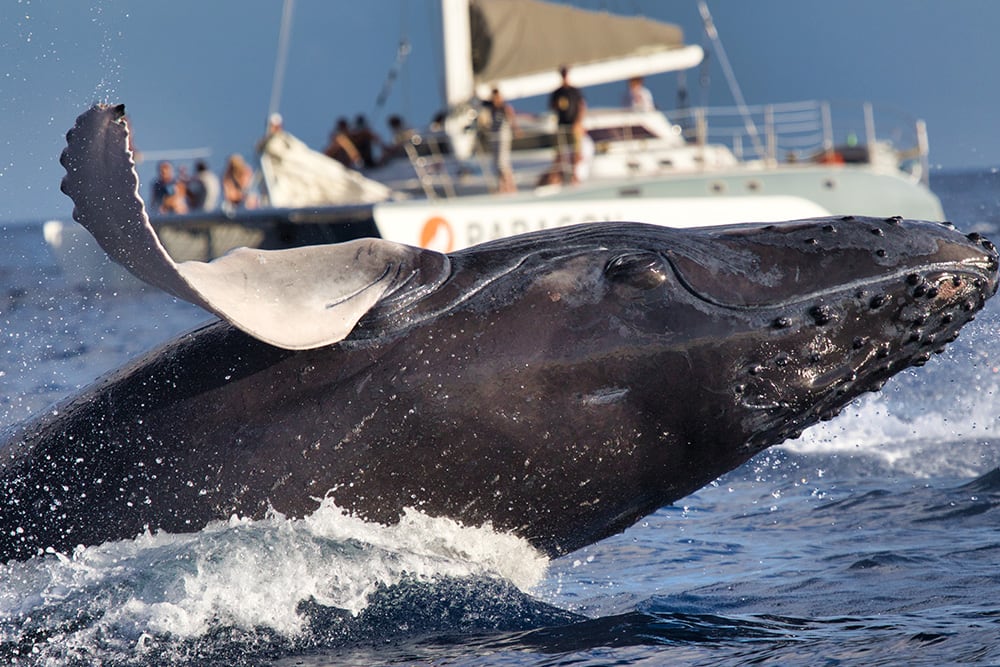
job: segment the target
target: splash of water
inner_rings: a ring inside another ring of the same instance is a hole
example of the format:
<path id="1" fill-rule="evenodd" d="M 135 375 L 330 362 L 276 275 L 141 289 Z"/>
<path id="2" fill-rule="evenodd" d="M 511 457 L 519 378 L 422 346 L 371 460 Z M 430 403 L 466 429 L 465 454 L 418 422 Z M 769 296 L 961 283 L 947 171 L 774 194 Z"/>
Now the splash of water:
<path id="1" fill-rule="evenodd" d="M 68 557 L 52 554 L 26 562 L 12 562 L 0 567 L 0 646 L 59 644 L 60 657 L 77 650 L 82 654 L 111 636 L 119 643 L 140 647 L 152 637 L 195 638 L 226 627 L 255 632 L 260 629 L 291 639 L 305 631 L 309 622 L 302 605 L 319 605 L 356 616 L 365 610 L 372 595 L 403 582 L 432 582 L 445 579 L 493 578 L 530 590 L 544 578 L 549 561 L 522 539 L 494 531 L 488 526 L 471 528 L 410 509 L 393 527 L 357 520 L 326 499 L 315 513 L 301 520 L 292 520 L 275 513 L 258 522 L 233 517 L 192 534 L 142 534 L 138 538 L 78 549 Z"/>

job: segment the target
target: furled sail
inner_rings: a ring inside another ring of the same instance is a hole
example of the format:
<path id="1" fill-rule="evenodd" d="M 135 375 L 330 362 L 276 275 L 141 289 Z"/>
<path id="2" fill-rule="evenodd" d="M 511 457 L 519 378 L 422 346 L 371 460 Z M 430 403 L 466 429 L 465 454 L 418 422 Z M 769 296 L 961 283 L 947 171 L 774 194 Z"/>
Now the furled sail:
<path id="1" fill-rule="evenodd" d="M 271 205 L 277 207 L 298 207 L 366 203 L 372 203 L 389 199 L 393 193 L 388 187 L 376 181 L 369 179 L 321 153 L 316 152 L 294 136 L 283 130 L 270 136 L 261 148 L 260 161 Z"/>
<path id="2" fill-rule="evenodd" d="M 620 16 L 534 0 L 470 0 L 469 11 L 473 75 L 476 95 L 483 99 L 488 98 L 491 85 L 500 86 L 504 96 L 511 99 L 546 93 L 559 86 L 558 68 L 563 65 L 570 66 L 573 85 L 586 86 L 693 67 L 703 59 L 703 51 L 698 45 L 684 45 L 682 29 L 676 25 L 639 17 Z"/>

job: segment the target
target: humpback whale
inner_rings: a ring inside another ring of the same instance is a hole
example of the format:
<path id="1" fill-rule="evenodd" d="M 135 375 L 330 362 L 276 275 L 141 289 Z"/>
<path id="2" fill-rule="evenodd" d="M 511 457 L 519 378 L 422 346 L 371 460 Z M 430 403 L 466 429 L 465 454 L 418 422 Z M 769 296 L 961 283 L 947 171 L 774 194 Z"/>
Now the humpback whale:
<path id="1" fill-rule="evenodd" d="M 220 319 L 179 337 L 99 380 L 62 404 L 13 430 L 0 451 L 0 558 L 6 560 L 132 537 L 144 531 L 190 532 L 234 514 L 259 518 L 272 508 L 290 517 L 306 516 L 325 498 L 367 520 L 393 524 L 406 508 L 517 534 L 548 555 L 564 554 L 615 533 L 841 409 L 856 397 L 942 349 L 997 290 L 997 254 L 991 242 L 940 223 L 849 217 L 681 230 L 641 223 L 596 223 L 506 238 L 448 255 L 373 239 L 279 251 L 239 250 L 210 263 L 174 263 L 158 242 L 140 199 L 123 106 L 98 105 L 83 113 L 67 136 L 63 189 L 74 201 L 74 214 L 112 257 L 142 279 L 217 314 Z"/>

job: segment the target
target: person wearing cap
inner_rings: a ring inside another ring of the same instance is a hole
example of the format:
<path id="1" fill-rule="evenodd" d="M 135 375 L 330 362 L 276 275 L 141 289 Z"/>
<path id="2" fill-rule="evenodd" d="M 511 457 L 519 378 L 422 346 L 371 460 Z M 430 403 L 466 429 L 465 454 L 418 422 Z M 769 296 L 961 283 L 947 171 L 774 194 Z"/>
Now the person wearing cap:
<path id="1" fill-rule="evenodd" d="M 283 116 L 279 113 L 275 112 L 268 115 L 266 130 L 264 136 L 255 144 L 255 151 L 259 154 L 263 153 L 266 145 L 271 138 L 278 134 L 283 132 Z"/>
<path id="2" fill-rule="evenodd" d="M 280 113 L 275 112 L 270 114 L 268 118 L 268 128 L 267 133 L 268 135 L 273 134 L 283 129 L 283 118 Z"/>

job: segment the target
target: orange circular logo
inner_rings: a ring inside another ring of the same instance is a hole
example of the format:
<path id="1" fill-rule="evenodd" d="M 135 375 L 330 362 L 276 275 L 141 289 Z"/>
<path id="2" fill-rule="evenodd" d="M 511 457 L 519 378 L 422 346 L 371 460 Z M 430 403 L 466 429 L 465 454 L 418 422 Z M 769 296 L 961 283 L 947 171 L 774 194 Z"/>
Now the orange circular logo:
<path id="1" fill-rule="evenodd" d="M 442 217 L 436 216 L 428 219 L 424 224 L 420 233 L 420 243 L 421 247 L 446 253 L 451 252 L 454 248 L 454 233 L 449 223 Z"/>

